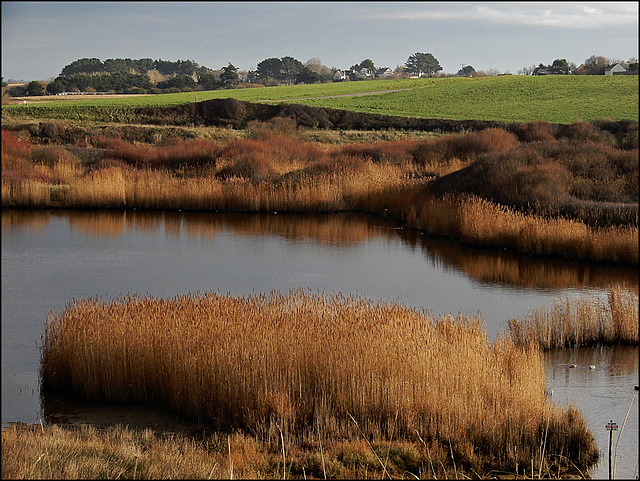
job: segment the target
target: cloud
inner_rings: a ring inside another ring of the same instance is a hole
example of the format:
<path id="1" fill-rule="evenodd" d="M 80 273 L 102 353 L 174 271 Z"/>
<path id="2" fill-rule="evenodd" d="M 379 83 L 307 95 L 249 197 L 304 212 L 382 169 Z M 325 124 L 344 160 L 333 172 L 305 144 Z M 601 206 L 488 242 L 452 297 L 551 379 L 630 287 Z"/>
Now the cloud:
<path id="1" fill-rule="evenodd" d="M 627 25 L 638 25 L 638 2 L 612 2 L 604 3 L 584 2 L 557 2 L 553 3 L 539 2 L 507 3 L 443 3 L 435 2 L 418 4 L 398 4 L 395 12 L 379 12 L 369 17 L 415 21 L 431 21 L 456 20 L 507 25 L 540 27 L 541 26 L 571 29 L 586 29 Z"/>

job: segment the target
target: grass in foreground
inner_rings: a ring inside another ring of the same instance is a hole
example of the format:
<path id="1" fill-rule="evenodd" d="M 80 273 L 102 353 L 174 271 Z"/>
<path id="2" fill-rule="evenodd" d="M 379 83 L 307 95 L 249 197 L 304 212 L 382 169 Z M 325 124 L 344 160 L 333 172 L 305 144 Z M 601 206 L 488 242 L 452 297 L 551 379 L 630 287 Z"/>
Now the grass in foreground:
<path id="1" fill-rule="evenodd" d="M 584 472 L 598 459 L 598 448 L 582 417 L 574 407 L 560 408 L 546 399 L 544 366 L 537 346 L 517 347 L 508 337 L 489 342 L 480 319 L 444 317 L 436 319 L 423 312 L 390 303 L 376 303 L 354 296 L 313 294 L 300 290 L 285 295 L 278 293 L 242 298 L 212 294 L 179 296 L 173 299 L 126 297 L 107 303 L 91 299 L 70 304 L 61 315 L 52 315 L 46 328 L 42 360 L 43 389 L 64 389 L 91 400 L 160 403 L 178 412 L 211 423 L 215 430 L 230 432 L 238 429 L 269 449 L 287 452 L 307 446 L 316 451 L 344 439 L 353 442 L 410 442 L 420 454 L 425 475 L 424 453 L 441 463 L 445 472 L 486 474 L 495 468 L 512 472 L 533 466 L 540 470 L 557 469 L 560 454 Z"/>
<path id="2" fill-rule="evenodd" d="M 254 438 L 237 432 L 232 434 L 219 433 L 200 441 L 177 434 L 163 434 L 147 430 L 135 430 L 120 426 L 99 429 L 86 425 L 76 428 L 66 428 L 59 426 L 32 426 L 16 423 L 2 430 L 2 479 L 305 479 L 448 479 L 479 478 L 478 473 L 465 473 L 452 463 L 449 453 L 428 450 L 423 442 L 368 442 L 362 439 L 353 441 L 345 440 L 325 444 L 315 448 L 290 446 L 288 450 L 270 449 L 256 442 Z M 512 472 L 497 470 L 487 473 L 482 479 L 511 479 L 519 475 L 525 478 L 556 478 L 559 472 L 570 472 L 574 478 L 585 478 L 585 473 L 572 466 L 569 460 L 560 456 L 552 467 L 523 466 Z"/>

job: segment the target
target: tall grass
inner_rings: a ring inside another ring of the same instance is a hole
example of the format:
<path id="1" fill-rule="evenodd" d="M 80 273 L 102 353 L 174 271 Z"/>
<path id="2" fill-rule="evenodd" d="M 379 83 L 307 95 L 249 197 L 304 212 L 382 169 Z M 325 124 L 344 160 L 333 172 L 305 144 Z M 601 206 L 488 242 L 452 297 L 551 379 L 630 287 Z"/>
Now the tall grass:
<path id="1" fill-rule="evenodd" d="M 546 380 L 540 351 L 535 346 L 517 347 L 508 336 L 489 343 L 481 319 L 447 316 L 436 319 L 426 313 L 391 303 L 376 303 L 357 296 L 327 295 L 298 290 L 285 294 L 277 293 L 240 298 L 211 293 L 183 295 L 169 300 L 129 295 L 107 303 L 94 299 L 72 302 L 60 315 L 53 313 L 47 323 L 42 354 L 42 389 L 65 389 L 90 400 L 159 403 L 225 430 L 241 429 L 270 446 L 310 445 L 343 439 L 387 441 L 393 439 L 422 440 L 431 452 L 452 453 L 459 468 L 487 471 L 493 468 L 552 464 L 551 454 L 561 454 L 583 469 L 597 460 L 597 447 L 581 416 L 572 408 L 562 409 L 548 402 L 544 393 Z"/>
<path id="2" fill-rule="evenodd" d="M 519 345 L 537 344 L 542 350 L 590 345 L 638 344 L 639 329 L 638 318 L 638 295 L 619 286 L 609 288 L 607 300 L 588 297 L 572 303 L 568 298 L 564 301 L 556 300 L 551 309 L 537 309 L 521 320 L 509 318 L 508 325 L 509 336 Z"/>
<path id="3" fill-rule="evenodd" d="M 520 144 L 516 135 L 497 128 L 424 140 L 399 139 L 372 144 L 358 143 L 337 146 L 303 141 L 288 133 L 294 128 L 285 121 L 267 127 L 252 126 L 249 137 L 222 143 L 201 139 L 167 141 L 157 146 L 100 137 L 89 140 L 100 146 L 93 161 L 82 159 L 57 145 L 36 146 L 3 130 L 2 177 L 2 206 L 176 209 L 211 211 L 266 212 L 330 212 L 356 210 L 393 215 L 409 226 L 436 235 L 454 236 L 470 243 L 511 248 L 528 255 L 551 255 L 637 265 L 638 255 L 637 200 L 637 150 L 619 149 L 611 145 L 589 144 L 598 159 L 590 161 L 593 168 L 582 168 L 587 151 L 566 140 Z M 604 182 L 595 172 L 608 171 Z M 581 127 L 574 130 L 588 133 L 592 130 Z"/>

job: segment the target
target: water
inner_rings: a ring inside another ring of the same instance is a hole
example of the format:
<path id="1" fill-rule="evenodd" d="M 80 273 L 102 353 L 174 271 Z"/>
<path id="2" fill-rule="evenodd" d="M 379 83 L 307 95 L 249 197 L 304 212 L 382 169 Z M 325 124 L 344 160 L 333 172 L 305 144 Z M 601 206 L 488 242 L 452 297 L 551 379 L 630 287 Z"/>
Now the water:
<path id="1" fill-rule="evenodd" d="M 428 239 L 416 232 L 405 230 L 382 218 L 356 214 L 318 216 L 169 213 L 147 213 L 136 211 L 26 211 L 2 210 L 2 427 L 13 421 L 32 423 L 46 420 L 38 389 L 39 349 L 48 312 L 61 312 L 70 300 L 97 297 L 107 300 L 127 293 L 165 297 L 194 292 L 214 291 L 240 296 L 301 288 L 330 293 L 356 294 L 375 300 L 389 300 L 428 310 L 435 314 L 460 312 L 481 315 L 491 338 L 505 328 L 509 317 L 521 317 L 530 309 L 550 306 L 554 299 L 587 295 L 604 295 L 608 285 L 624 284 L 638 292 L 638 268 L 608 267 L 558 259 L 536 260 L 498 249 L 474 249 L 446 239 Z M 626 351 L 615 349 L 580 360 L 578 369 L 567 372 L 568 351 L 560 351 L 559 358 L 547 357 L 549 381 L 556 402 L 576 402 L 585 415 L 603 451 L 603 460 L 592 476 L 608 477 L 608 435 L 603 426 L 611 419 L 622 425 L 634 384 L 638 384 L 638 350 Z M 637 403 L 630 413 L 618 450 L 617 478 L 637 475 Z M 625 375 L 614 374 L 621 358 L 625 359 Z M 594 372 L 583 372 L 581 366 L 598 365 Z"/>

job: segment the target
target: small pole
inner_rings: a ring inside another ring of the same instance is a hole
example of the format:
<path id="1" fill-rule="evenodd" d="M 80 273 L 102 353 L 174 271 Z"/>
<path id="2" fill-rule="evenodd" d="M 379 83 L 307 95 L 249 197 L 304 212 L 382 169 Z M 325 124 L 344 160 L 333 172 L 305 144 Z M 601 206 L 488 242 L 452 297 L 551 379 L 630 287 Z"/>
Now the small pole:
<path id="1" fill-rule="evenodd" d="M 609 480 L 613 479 L 612 478 L 612 441 L 613 429 L 609 428 L 610 435 L 609 440 Z M 610 423 L 612 424 L 613 422 L 611 419 Z"/>
<path id="2" fill-rule="evenodd" d="M 613 479 L 612 474 L 612 442 L 613 430 L 617 430 L 618 429 L 618 425 L 611 420 L 610 421 L 606 426 L 606 429 L 609 430 L 610 434 L 609 439 L 609 480 Z"/>

